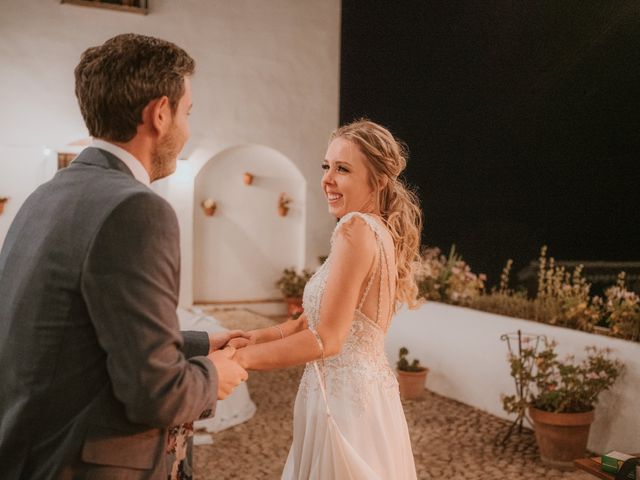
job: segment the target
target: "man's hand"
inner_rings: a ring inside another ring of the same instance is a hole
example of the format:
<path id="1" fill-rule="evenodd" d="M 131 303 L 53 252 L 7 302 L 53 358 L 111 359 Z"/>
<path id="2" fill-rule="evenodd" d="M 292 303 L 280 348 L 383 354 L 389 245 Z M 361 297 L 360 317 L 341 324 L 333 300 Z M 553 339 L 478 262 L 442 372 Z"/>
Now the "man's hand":
<path id="1" fill-rule="evenodd" d="M 233 330 L 224 332 L 216 333 L 208 333 L 209 341 L 209 354 L 226 346 L 231 339 L 247 340 L 247 343 L 250 337 L 249 333 L 245 332 L 241 330 Z M 230 344 L 235 348 L 241 348 L 234 344 Z"/>
<path id="2" fill-rule="evenodd" d="M 214 351 L 207 356 L 215 365 L 218 375 L 218 388 L 217 397 L 219 401 L 225 398 L 242 382 L 246 381 L 248 377 L 248 372 L 235 361 L 231 359 L 237 351 L 232 347 L 226 347 L 223 349 Z"/>
<path id="3" fill-rule="evenodd" d="M 228 342 L 228 345 L 233 347 L 237 349 L 243 348 L 249 345 L 252 345 L 258 343 L 259 335 L 259 330 L 252 330 L 245 333 L 245 336 L 241 337 L 237 337 L 232 339 Z"/>

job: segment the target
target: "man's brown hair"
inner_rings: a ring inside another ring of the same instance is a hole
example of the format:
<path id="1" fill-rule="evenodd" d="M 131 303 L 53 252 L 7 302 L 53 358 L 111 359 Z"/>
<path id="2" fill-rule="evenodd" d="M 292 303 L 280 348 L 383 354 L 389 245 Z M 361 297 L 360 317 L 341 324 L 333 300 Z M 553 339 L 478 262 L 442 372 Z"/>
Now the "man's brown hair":
<path id="1" fill-rule="evenodd" d="M 134 34 L 122 34 L 108 40 L 100 46 L 90 48 L 84 51 L 75 70 L 75 91 L 85 123 L 91 136 L 112 141 L 127 142 L 135 136 L 137 127 L 142 121 L 142 111 L 149 102 L 167 95 L 173 114 L 184 92 L 184 78 L 195 71 L 195 62 L 184 50 L 170 42 L 153 37 Z"/>

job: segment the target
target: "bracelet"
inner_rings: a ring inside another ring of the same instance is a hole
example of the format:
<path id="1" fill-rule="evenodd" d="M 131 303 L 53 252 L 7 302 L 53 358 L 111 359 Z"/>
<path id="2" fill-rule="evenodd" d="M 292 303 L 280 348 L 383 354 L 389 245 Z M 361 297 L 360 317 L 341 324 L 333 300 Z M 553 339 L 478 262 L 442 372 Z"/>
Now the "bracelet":
<path id="1" fill-rule="evenodd" d="M 276 328 L 278 331 L 280 335 L 281 339 L 284 339 L 285 337 L 281 327 L 279 326 L 281 325 L 275 325 L 271 327 L 274 328 Z"/>

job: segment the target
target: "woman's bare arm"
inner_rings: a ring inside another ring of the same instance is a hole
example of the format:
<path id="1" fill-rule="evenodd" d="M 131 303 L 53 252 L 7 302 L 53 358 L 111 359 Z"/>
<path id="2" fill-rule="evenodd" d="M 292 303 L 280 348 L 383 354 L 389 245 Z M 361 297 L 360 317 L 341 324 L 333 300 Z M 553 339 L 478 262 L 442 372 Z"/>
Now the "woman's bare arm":
<path id="1" fill-rule="evenodd" d="M 324 349 L 324 356 L 329 357 L 339 353 L 349 333 L 358 301 L 362 293 L 364 283 L 375 259 L 376 245 L 374 234 L 361 218 L 355 217 L 337 230 L 332 250 L 329 275 L 322 300 L 317 331 Z M 303 364 L 321 358 L 323 353 L 314 334 L 301 323 L 286 325 L 288 335 L 282 339 L 275 328 L 266 329 L 274 331 L 266 333 L 272 340 L 254 344 L 238 350 L 234 358 L 245 368 L 253 370 L 267 370 Z M 286 322 L 280 326 L 285 327 Z"/>

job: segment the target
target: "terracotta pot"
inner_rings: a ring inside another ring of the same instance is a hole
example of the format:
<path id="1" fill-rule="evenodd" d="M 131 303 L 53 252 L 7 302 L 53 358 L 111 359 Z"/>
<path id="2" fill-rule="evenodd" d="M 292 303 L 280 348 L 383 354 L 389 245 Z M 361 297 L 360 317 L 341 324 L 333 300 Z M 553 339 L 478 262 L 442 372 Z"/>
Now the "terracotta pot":
<path id="1" fill-rule="evenodd" d="M 283 217 L 287 215 L 289 210 L 289 207 L 283 206 L 279 206 L 278 209 L 279 215 Z"/>
<path id="2" fill-rule="evenodd" d="M 0 204 L 0 214 L 2 214 L 4 210 L 6 203 L 6 201 L 1 201 Z"/>
<path id="3" fill-rule="evenodd" d="M 296 313 L 303 311 L 302 302 L 302 297 L 285 297 L 285 302 L 287 306 L 287 315 L 292 316 Z"/>
<path id="4" fill-rule="evenodd" d="M 594 419 L 594 410 L 578 413 L 553 413 L 529 407 L 529 414 L 534 424 L 535 434 L 542 462 L 547 465 L 559 469 L 574 470 L 574 460 L 585 456 L 590 427 Z"/>
<path id="5" fill-rule="evenodd" d="M 416 372 L 411 372 L 399 370 L 396 370 L 399 384 L 400 396 L 404 399 L 411 399 L 420 397 L 424 393 L 426 378 L 429 370 L 425 367 L 424 370 Z"/>
<path id="6" fill-rule="evenodd" d="M 208 207 L 203 206 L 202 208 L 203 208 L 205 215 L 209 216 L 213 216 L 215 214 L 217 207 L 215 204 L 214 206 Z"/>
<path id="7" fill-rule="evenodd" d="M 251 173 L 245 172 L 243 175 L 243 181 L 245 185 L 251 185 L 253 182 L 254 177 Z"/>

